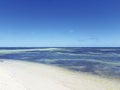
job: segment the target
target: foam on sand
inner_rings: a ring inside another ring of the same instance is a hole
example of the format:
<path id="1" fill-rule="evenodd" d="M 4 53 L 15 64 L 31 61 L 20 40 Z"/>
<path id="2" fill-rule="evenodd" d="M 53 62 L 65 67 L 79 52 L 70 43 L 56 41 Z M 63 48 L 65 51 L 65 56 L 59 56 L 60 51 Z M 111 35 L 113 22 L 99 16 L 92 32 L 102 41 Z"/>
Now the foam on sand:
<path id="1" fill-rule="evenodd" d="M 64 69 L 52 66 L 45 65 L 36 63 L 20 61 L 6 60 L 2 61 L 4 62 L 0 62 L 0 90 L 120 90 L 120 82 L 119 80 L 109 79 L 104 78 L 92 75 L 90 75 L 83 73 L 72 72 Z"/>

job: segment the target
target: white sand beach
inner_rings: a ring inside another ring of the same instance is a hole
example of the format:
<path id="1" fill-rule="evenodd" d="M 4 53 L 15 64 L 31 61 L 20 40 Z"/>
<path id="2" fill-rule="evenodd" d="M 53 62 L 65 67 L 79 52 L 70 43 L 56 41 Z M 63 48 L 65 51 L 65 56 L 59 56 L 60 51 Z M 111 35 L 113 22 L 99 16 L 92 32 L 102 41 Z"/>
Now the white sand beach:
<path id="1" fill-rule="evenodd" d="M 109 79 L 93 75 L 89 75 L 84 73 L 79 73 L 66 70 L 67 69 L 60 68 L 53 66 L 46 65 L 37 63 L 29 62 L 16 60 L 4 60 L 0 62 L 0 90 L 120 90 L 120 82 L 119 80 Z"/>

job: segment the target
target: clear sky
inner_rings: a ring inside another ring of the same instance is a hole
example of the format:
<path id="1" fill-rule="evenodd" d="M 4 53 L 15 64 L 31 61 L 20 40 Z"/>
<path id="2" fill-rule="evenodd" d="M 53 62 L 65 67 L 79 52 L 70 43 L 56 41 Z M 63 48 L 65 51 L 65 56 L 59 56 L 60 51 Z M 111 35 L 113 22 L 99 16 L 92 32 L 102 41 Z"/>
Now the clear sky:
<path id="1" fill-rule="evenodd" d="M 92 47 L 110 46 L 108 47 L 120 46 L 120 0 L 0 0 L 0 46 L 7 46 L 11 47 L 18 46 L 25 46 L 31 47 L 35 46 L 40 47 L 50 47 L 54 46 L 59 47 L 68 47 L 66 46 L 73 47 L 89 47 L 94 46 Z"/>

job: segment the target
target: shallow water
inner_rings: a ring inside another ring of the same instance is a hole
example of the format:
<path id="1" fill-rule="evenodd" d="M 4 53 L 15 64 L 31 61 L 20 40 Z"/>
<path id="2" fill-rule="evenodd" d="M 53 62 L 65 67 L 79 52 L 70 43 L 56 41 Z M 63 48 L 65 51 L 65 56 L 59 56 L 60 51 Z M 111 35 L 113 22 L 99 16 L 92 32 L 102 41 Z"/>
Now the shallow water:
<path id="1" fill-rule="evenodd" d="M 101 48 L 95 47 L 89 48 L 91 47 L 85 48 L 16 48 L 7 48 L 3 47 L 5 48 L 0 48 L 0 59 L 7 59 L 22 60 L 35 62 L 47 64 L 54 65 L 66 68 L 72 70 L 85 72 L 102 76 L 116 77 L 120 78 L 120 48 Z"/>

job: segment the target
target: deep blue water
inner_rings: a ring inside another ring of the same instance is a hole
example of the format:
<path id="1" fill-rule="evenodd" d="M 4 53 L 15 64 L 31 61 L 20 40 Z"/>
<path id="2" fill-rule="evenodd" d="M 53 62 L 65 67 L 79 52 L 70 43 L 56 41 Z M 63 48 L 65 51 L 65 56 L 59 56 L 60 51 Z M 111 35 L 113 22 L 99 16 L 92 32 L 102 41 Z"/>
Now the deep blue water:
<path id="1" fill-rule="evenodd" d="M 86 72 L 89 73 L 103 76 L 118 77 L 120 78 L 120 48 L 114 48 L 110 47 L 108 48 L 102 47 L 98 47 L 76 48 L 73 47 L 69 48 L 60 48 L 62 47 L 51 49 L 53 48 L 28 48 L 22 47 L 24 48 L 19 47 L 13 48 L 9 48 L 3 47 L 5 48 L 0 48 L 0 50 L 25 50 L 27 51 L 16 52 L 6 53 L 0 54 L 0 59 L 7 59 L 22 60 L 35 62 L 47 64 L 54 65 L 62 67 L 73 70 L 78 71 Z M 30 50 L 30 49 L 36 49 L 31 51 Z M 36 50 L 38 49 L 43 49 L 41 50 Z"/>

